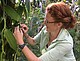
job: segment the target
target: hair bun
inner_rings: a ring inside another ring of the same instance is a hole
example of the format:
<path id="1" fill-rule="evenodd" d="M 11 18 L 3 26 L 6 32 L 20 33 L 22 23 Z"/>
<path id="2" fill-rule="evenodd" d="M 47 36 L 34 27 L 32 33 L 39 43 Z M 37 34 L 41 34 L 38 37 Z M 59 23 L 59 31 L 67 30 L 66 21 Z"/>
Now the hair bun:
<path id="1" fill-rule="evenodd" d="M 66 17 L 62 20 L 64 20 L 64 22 L 71 22 L 71 17 Z"/>

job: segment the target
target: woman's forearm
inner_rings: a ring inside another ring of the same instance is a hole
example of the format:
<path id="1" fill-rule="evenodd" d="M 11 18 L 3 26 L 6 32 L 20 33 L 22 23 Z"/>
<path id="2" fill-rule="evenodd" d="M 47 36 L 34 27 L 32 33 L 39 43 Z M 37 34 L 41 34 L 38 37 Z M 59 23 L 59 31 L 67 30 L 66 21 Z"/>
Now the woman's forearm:
<path id="1" fill-rule="evenodd" d="M 26 45 L 22 50 L 22 51 L 28 60 L 29 61 L 40 61 L 40 59 L 35 55 L 34 54 Z"/>
<path id="2" fill-rule="evenodd" d="M 25 34 L 26 39 L 27 39 L 29 44 L 34 45 L 36 44 L 34 39 L 27 34 Z"/>

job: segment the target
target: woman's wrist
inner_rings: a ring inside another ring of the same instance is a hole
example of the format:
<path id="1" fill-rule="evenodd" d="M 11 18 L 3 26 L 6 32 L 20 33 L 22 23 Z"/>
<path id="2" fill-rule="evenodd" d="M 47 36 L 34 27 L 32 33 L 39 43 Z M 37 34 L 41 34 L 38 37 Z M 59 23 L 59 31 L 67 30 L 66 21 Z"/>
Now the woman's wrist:
<path id="1" fill-rule="evenodd" d="M 25 34 L 26 39 L 30 38 L 29 37 L 29 35 L 27 34 Z"/>
<path id="2" fill-rule="evenodd" d="M 20 39 L 18 42 L 17 40 L 18 44 L 19 45 L 25 44 L 24 43 L 24 41 Z"/>
<path id="3" fill-rule="evenodd" d="M 22 50 L 26 45 L 25 43 L 20 45 L 19 44 L 19 48 Z"/>

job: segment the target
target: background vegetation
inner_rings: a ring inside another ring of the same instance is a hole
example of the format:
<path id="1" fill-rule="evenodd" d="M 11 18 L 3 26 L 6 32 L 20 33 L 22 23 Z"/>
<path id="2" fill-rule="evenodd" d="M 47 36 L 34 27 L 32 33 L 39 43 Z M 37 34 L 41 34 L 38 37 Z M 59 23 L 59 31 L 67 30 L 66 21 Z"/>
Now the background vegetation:
<path id="1" fill-rule="evenodd" d="M 28 24 L 29 30 L 28 34 L 33 37 L 34 36 L 39 32 L 41 23 L 42 23 L 45 15 L 44 14 L 45 9 L 46 5 L 50 3 L 51 2 L 55 2 L 60 1 L 62 0 L 46 0 L 44 4 L 42 4 L 42 10 L 41 10 L 39 5 L 37 4 L 40 2 L 42 2 L 42 0 L 36 0 L 38 1 L 33 0 L 33 2 L 30 2 L 30 0 L 0 0 L 0 61 L 27 61 L 27 60 L 23 54 L 22 53 L 20 49 L 19 50 L 17 43 L 16 45 L 16 41 L 14 37 L 13 36 L 13 31 L 15 30 L 13 30 L 15 26 L 19 26 L 20 23 L 25 23 L 27 26 Z M 74 39 L 74 50 L 77 61 L 79 61 L 80 59 L 80 25 L 79 20 L 78 20 L 75 28 L 70 30 L 69 31 Z M 24 40 L 26 44 L 27 45 L 28 45 L 31 50 L 38 56 L 42 55 L 41 54 L 39 50 L 39 46 L 38 45 L 40 44 L 35 45 L 37 46 L 32 46 L 27 43 L 27 40 L 26 42 L 24 37 Z M 78 0 L 77 4 L 80 5 L 80 0 Z M 63 0 L 64 2 L 67 0 Z M 72 1 L 70 0 L 69 0 L 70 2 Z"/>

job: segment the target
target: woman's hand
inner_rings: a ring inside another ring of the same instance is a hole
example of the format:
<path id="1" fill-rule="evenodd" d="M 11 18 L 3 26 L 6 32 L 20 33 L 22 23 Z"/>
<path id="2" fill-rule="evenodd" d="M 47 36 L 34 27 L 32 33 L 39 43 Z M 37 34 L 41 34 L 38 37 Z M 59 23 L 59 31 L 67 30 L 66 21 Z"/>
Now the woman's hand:
<path id="1" fill-rule="evenodd" d="M 29 28 L 24 24 L 20 24 L 21 28 L 21 29 L 25 35 L 27 33 Z"/>
<path id="2" fill-rule="evenodd" d="M 16 28 L 15 26 L 14 33 L 13 34 L 15 38 L 17 41 L 17 42 L 19 45 L 24 44 L 23 37 L 23 33 L 21 29 L 20 30 L 18 25 Z"/>

